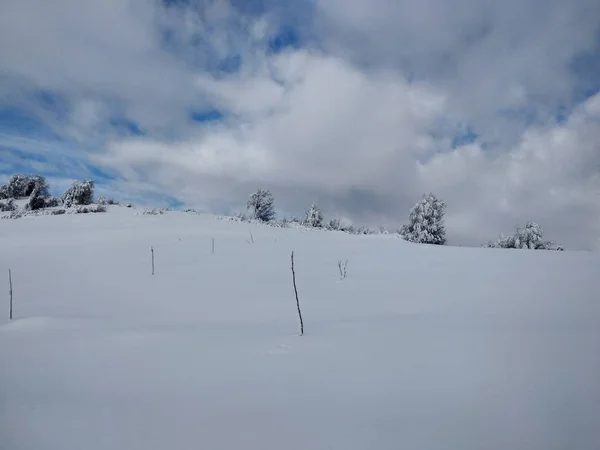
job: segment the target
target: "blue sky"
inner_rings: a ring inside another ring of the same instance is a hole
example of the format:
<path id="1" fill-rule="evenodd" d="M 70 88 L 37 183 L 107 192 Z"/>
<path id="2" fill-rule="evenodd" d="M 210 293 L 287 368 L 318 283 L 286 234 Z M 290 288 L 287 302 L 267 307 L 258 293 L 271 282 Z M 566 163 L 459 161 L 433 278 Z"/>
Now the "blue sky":
<path id="1" fill-rule="evenodd" d="M 597 248 L 600 235 L 599 177 L 600 6 L 596 0 L 532 0 L 499 2 L 468 0 L 415 0 L 209 1 L 109 0 L 105 2 L 24 0 L 0 5 L 0 179 L 18 171 L 48 175 L 58 191 L 74 179 L 94 178 L 102 193 L 149 204 L 186 205 L 225 213 L 243 209 L 248 194 L 260 186 L 272 188 L 280 211 L 299 215 L 314 201 L 321 203 L 327 217 L 340 217 L 359 224 L 397 228 L 406 220 L 407 210 L 425 192 L 434 191 L 448 203 L 448 234 L 452 243 L 477 245 L 532 219 L 541 223 L 549 237 L 573 248 Z"/>

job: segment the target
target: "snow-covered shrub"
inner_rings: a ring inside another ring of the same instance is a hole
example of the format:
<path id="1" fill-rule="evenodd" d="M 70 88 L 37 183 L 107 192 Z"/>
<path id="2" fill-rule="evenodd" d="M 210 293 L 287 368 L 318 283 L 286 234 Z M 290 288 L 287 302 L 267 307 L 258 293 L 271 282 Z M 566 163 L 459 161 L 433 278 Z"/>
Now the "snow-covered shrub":
<path id="1" fill-rule="evenodd" d="M 36 210 L 43 209 L 46 205 L 44 197 L 40 195 L 40 191 L 38 187 L 35 187 L 31 194 L 30 194 L 28 202 L 25 208 L 32 211 Z"/>
<path id="2" fill-rule="evenodd" d="M 247 203 L 247 208 L 251 213 L 253 218 L 265 222 L 269 222 L 275 218 L 274 197 L 268 189 L 260 189 L 251 196 Z"/>
<path id="3" fill-rule="evenodd" d="M 91 180 L 76 181 L 69 187 L 61 197 L 61 201 L 66 207 L 70 207 L 74 205 L 89 205 L 93 203 L 94 189 L 94 182 Z"/>
<path id="4" fill-rule="evenodd" d="M 106 198 L 102 196 L 98 198 L 97 203 L 99 205 L 118 205 L 120 204 L 113 199 L 111 198 Z"/>
<path id="5" fill-rule="evenodd" d="M 46 197 L 44 198 L 45 204 L 45 208 L 51 208 L 58 207 L 62 205 L 62 201 L 59 197 L 51 196 L 50 197 Z"/>
<path id="6" fill-rule="evenodd" d="M 352 225 L 341 224 L 339 230 L 350 234 L 354 234 L 355 232 L 355 227 Z"/>
<path id="7" fill-rule="evenodd" d="M 17 208 L 15 204 L 14 203 L 14 199 L 10 198 L 5 201 L 0 201 L 0 212 L 6 212 L 15 211 Z"/>
<path id="8" fill-rule="evenodd" d="M 399 233 L 402 238 L 410 242 L 443 245 L 446 243 L 446 239 L 444 221 L 446 203 L 438 199 L 434 194 L 430 193 L 429 195 L 424 195 L 422 199 L 411 209 L 409 216 L 409 221 L 408 225 L 404 225 L 400 228 Z"/>
<path id="9" fill-rule="evenodd" d="M 552 245 L 550 242 L 546 242 L 542 240 L 543 234 L 541 228 L 536 222 L 528 222 L 524 229 L 517 229 L 517 232 L 515 236 L 515 243 L 517 248 L 526 249 L 548 249 Z"/>
<path id="10" fill-rule="evenodd" d="M 86 205 L 82 206 L 78 206 L 70 209 L 66 211 L 70 214 L 77 214 L 98 213 L 102 213 L 107 211 L 107 208 L 103 205 Z"/>
<path id="11" fill-rule="evenodd" d="M 317 205 L 313 203 L 310 208 L 306 213 L 304 224 L 309 227 L 320 228 L 323 226 L 323 214 L 321 210 Z"/>
<path id="12" fill-rule="evenodd" d="M 141 215 L 160 215 L 164 214 L 164 211 L 161 209 L 155 209 L 157 208 L 150 210 L 146 210 L 142 211 Z"/>
<path id="13" fill-rule="evenodd" d="M 9 215 L 8 216 L 4 216 L 3 218 L 8 219 L 18 219 L 22 217 L 23 217 L 24 214 L 23 211 L 17 209 L 12 211 L 11 211 Z"/>
<path id="14" fill-rule="evenodd" d="M 336 231 L 340 230 L 341 226 L 341 222 L 340 219 L 332 219 L 327 223 L 326 228 L 329 230 Z"/>
<path id="15" fill-rule="evenodd" d="M 0 199 L 17 198 L 25 198 L 30 196 L 36 188 L 37 189 L 40 197 L 45 197 L 49 195 L 49 187 L 44 177 L 37 175 L 31 175 L 15 174 L 3 185 L 0 188 Z"/>
<path id="16" fill-rule="evenodd" d="M 516 233 L 512 236 L 505 237 L 501 235 L 496 242 L 488 242 L 487 247 L 494 248 L 521 249 L 548 250 L 565 250 L 559 246 L 557 247 L 552 241 L 543 241 L 543 233 L 541 228 L 536 222 L 528 222 L 524 228 L 517 228 Z"/>

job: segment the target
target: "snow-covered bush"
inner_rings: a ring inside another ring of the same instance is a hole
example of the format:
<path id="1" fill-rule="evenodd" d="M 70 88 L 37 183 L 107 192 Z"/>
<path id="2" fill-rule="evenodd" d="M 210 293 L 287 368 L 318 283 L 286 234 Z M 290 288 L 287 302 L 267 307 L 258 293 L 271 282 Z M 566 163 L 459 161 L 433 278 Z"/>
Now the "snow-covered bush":
<path id="1" fill-rule="evenodd" d="M 90 205 L 86 206 L 76 206 L 78 207 L 68 209 L 67 212 L 70 214 L 77 214 L 98 213 L 102 213 L 107 211 L 107 208 L 103 205 Z"/>
<path id="2" fill-rule="evenodd" d="M 375 232 L 367 227 L 362 226 L 358 228 L 355 233 L 361 235 L 368 235 L 375 234 Z"/>
<path id="3" fill-rule="evenodd" d="M 313 203 L 310 208 L 306 213 L 304 224 L 309 227 L 320 228 L 323 226 L 323 214 L 321 210 L 317 205 Z"/>
<path id="4" fill-rule="evenodd" d="M 268 189 L 260 189 L 251 196 L 247 203 L 247 208 L 251 213 L 253 218 L 265 222 L 269 222 L 275 218 L 274 197 Z"/>
<path id="5" fill-rule="evenodd" d="M 340 219 L 332 219 L 327 223 L 326 228 L 329 230 L 336 231 L 340 230 L 341 226 L 341 222 Z"/>
<path id="6" fill-rule="evenodd" d="M 341 224 L 339 230 L 350 234 L 354 234 L 355 232 L 355 227 L 352 225 L 345 224 Z"/>
<path id="7" fill-rule="evenodd" d="M 446 203 L 438 199 L 434 194 L 430 193 L 429 195 L 424 195 L 422 199 L 411 209 L 409 216 L 409 221 L 408 225 L 403 225 L 399 231 L 400 236 L 404 239 L 411 242 L 441 245 L 446 244 L 446 239 L 444 221 Z"/>
<path id="8" fill-rule="evenodd" d="M 14 174 L 4 185 L 0 186 L 0 199 L 19 198 L 25 198 L 30 196 L 36 188 L 37 189 L 40 197 L 45 197 L 49 195 L 49 188 L 44 176 L 32 175 Z"/>
<path id="9" fill-rule="evenodd" d="M 45 197 L 41 195 L 39 189 L 36 187 L 30 196 L 27 205 L 24 207 L 28 210 L 33 211 L 42 209 L 47 208 L 57 207 L 61 205 L 60 199 L 56 197 Z"/>
<path id="10" fill-rule="evenodd" d="M 543 241 L 543 233 L 541 228 L 536 222 L 528 222 L 524 228 L 517 228 L 516 232 L 514 235 L 506 237 L 501 235 L 496 242 L 488 242 L 487 247 L 494 248 L 523 249 L 546 250 L 565 250 L 561 247 L 555 245 L 552 241 Z"/>
<path id="11" fill-rule="evenodd" d="M 45 208 L 51 208 L 58 207 L 62 205 L 62 201 L 59 197 L 51 196 L 50 197 L 46 197 L 44 198 L 45 204 Z"/>
<path id="12" fill-rule="evenodd" d="M 74 205 L 88 205 L 93 203 L 94 188 L 94 184 L 92 180 L 76 181 L 69 187 L 61 197 L 61 201 L 66 207 L 70 207 Z"/>
<path id="13" fill-rule="evenodd" d="M 154 208 L 156 209 L 149 210 L 145 210 L 140 213 L 143 215 L 160 215 L 164 214 L 164 211 L 161 209 Z"/>
<path id="14" fill-rule="evenodd" d="M 40 191 L 38 187 L 35 187 L 31 194 L 30 194 L 28 202 L 26 206 L 26 209 L 34 211 L 35 210 L 43 209 L 46 205 L 44 197 L 40 195 Z"/>
<path id="15" fill-rule="evenodd" d="M 15 211 L 17 208 L 15 204 L 14 203 L 14 199 L 11 198 L 5 201 L 0 201 L 0 212 L 6 212 Z"/>
<path id="16" fill-rule="evenodd" d="M 4 219 L 18 219 L 22 217 L 23 217 L 24 214 L 22 210 L 17 209 L 12 211 L 11 211 L 9 215 L 1 217 Z"/>
<path id="17" fill-rule="evenodd" d="M 98 197 L 97 204 L 100 205 L 118 205 L 120 204 L 113 199 L 111 198 L 106 198 L 102 196 L 99 199 Z"/>

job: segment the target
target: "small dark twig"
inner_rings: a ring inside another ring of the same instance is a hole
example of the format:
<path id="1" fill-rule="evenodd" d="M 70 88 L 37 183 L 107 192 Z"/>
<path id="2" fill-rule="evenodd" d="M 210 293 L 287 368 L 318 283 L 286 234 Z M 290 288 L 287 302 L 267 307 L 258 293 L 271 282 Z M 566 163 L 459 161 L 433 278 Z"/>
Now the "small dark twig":
<path id="1" fill-rule="evenodd" d="M 9 319 L 12 320 L 13 316 L 13 296 L 12 279 L 11 272 L 10 268 L 8 272 L 9 276 L 9 296 L 10 300 L 9 315 Z"/>
<path id="2" fill-rule="evenodd" d="M 150 249 L 152 257 L 152 274 L 153 276 L 155 272 L 154 255 L 154 250 L 152 246 L 151 245 Z"/>
<path id="3" fill-rule="evenodd" d="M 301 312 L 300 307 L 297 288 L 296 284 L 296 280 L 294 266 L 294 253 L 292 250 L 291 259 L 291 268 L 293 276 L 293 282 L 298 312 L 300 321 L 300 326 L 301 330 L 300 335 L 302 336 L 304 332 L 303 320 Z"/>

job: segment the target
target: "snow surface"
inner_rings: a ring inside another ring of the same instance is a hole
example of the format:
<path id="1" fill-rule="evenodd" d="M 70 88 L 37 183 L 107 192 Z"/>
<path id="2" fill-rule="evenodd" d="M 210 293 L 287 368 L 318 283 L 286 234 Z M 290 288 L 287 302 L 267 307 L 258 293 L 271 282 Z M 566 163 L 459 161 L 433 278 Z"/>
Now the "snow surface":
<path id="1" fill-rule="evenodd" d="M 177 212 L 154 216 L 118 206 L 103 214 L 32 217 L 0 221 L 0 299 L 7 309 L 0 314 L 0 450 L 241 449 L 247 450 L 386 449 L 532 450 L 600 448 L 600 299 L 597 286 L 600 259 L 598 253 L 439 247 L 406 243 L 392 235 L 354 236 L 342 233 L 291 228 L 281 229 Z M 290 267 L 290 251 L 295 250 L 296 272 L 306 334 L 300 338 Z M 8 322 L 8 267 L 13 273 L 15 321 Z M 348 277 L 341 282 L 337 262 L 348 259 Z M 156 275 L 151 277 L 150 246 L 155 249 Z"/>

